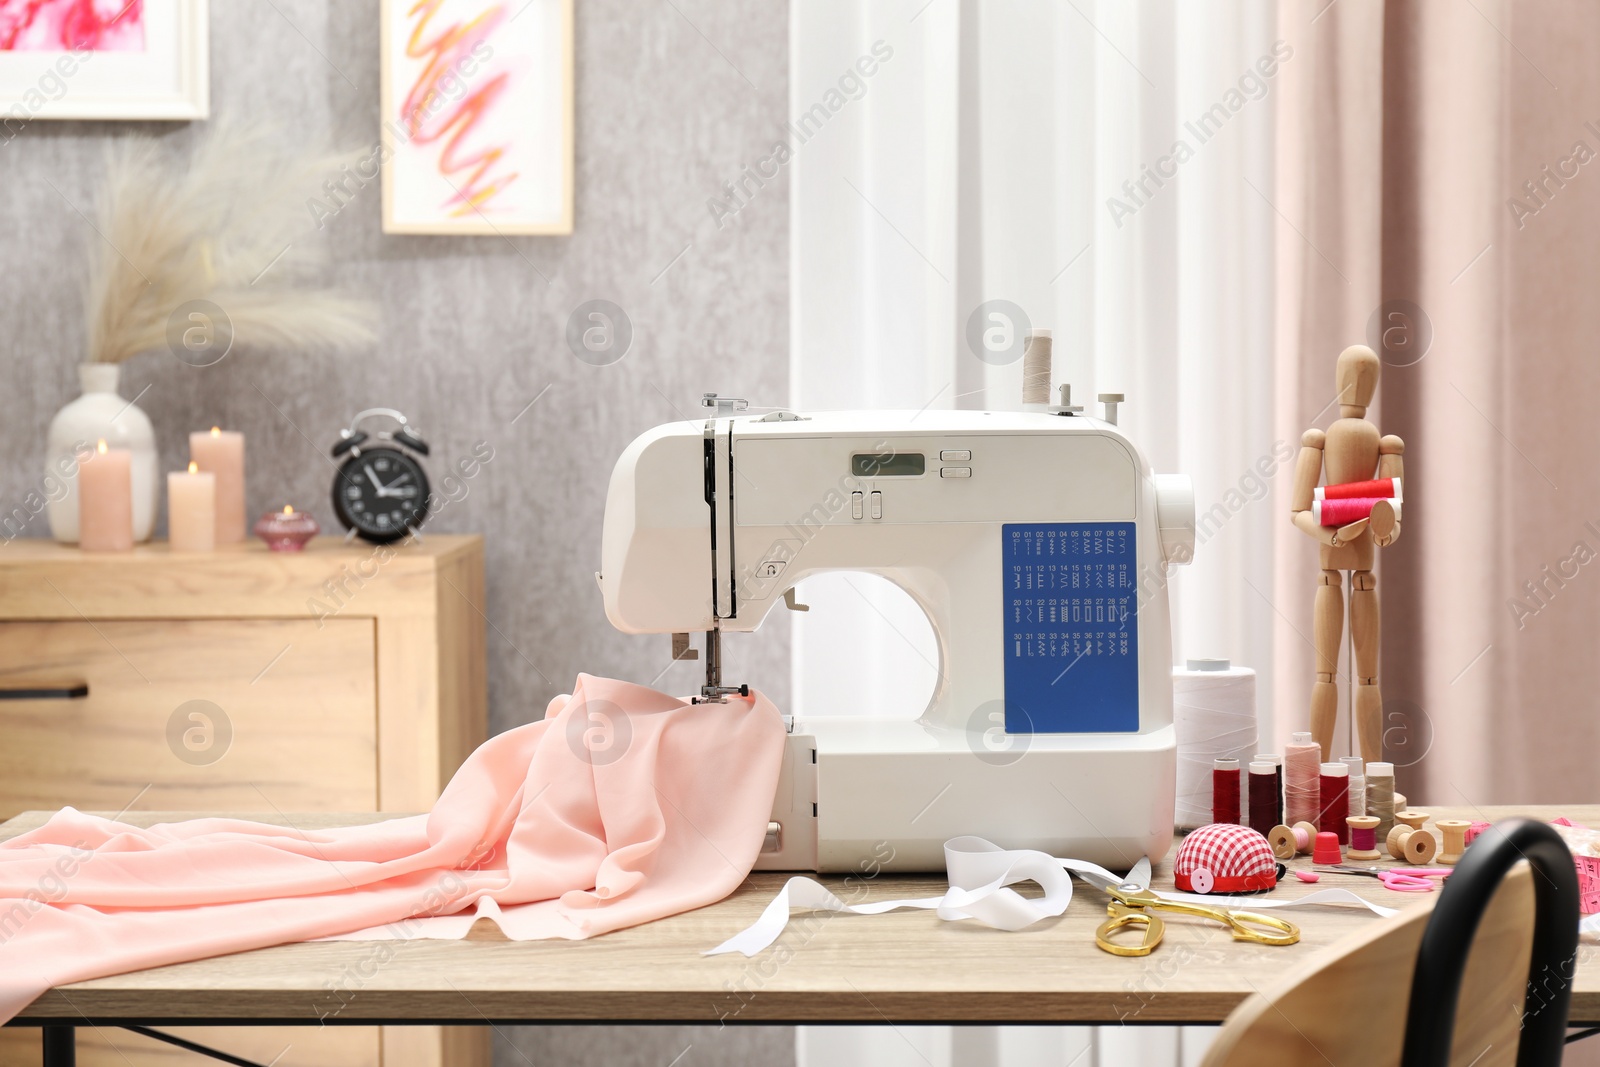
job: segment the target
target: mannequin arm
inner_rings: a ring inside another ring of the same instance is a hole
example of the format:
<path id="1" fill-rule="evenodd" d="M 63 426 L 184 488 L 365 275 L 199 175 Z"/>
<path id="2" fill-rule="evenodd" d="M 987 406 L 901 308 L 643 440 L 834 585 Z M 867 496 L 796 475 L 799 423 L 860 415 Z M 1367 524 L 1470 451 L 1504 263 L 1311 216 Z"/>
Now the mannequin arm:
<path id="1" fill-rule="evenodd" d="M 1377 477 L 1382 478 L 1399 478 L 1403 480 L 1403 461 L 1404 443 L 1400 437 L 1392 435 L 1382 437 L 1379 444 L 1379 459 Z M 1401 531 L 1401 522 L 1397 520 L 1388 536 L 1383 538 L 1373 538 L 1378 547 L 1386 547 L 1392 544 L 1399 538 Z"/>
<path id="2" fill-rule="evenodd" d="M 1319 525 L 1312 513 L 1313 494 L 1321 474 L 1325 441 L 1325 433 L 1314 428 L 1306 431 L 1302 437 L 1302 445 L 1295 467 L 1291 498 L 1291 514 L 1294 525 L 1304 533 L 1321 543 L 1331 547 L 1338 543 L 1338 531 Z"/>

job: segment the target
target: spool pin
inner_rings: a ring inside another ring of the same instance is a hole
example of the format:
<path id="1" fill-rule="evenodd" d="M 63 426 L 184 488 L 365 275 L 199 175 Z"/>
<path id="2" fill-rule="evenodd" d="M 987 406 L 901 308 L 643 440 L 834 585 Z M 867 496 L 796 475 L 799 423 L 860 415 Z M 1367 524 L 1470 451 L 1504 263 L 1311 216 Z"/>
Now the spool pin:
<path id="1" fill-rule="evenodd" d="M 1454 865 L 1459 861 L 1466 845 L 1465 834 L 1472 824 L 1468 821 L 1458 820 L 1440 820 L 1435 822 L 1442 835 L 1443 843 L 1441 853 L 1438 857 L 1438 862 L 1445 865 Z"/>
<path id="2" fill-rule="evenodd" d="M 1415 865 L 1424 865 L 1433 861 L 1438 849 L 1438 844 L 1431 833 L 1422 828 L 1430 816 L 1426 811 L 1407 811 L 1396 812 L 1396 825 L 1391 829 L 1386 842 L 1389 853 L 1394 858 Z"/>

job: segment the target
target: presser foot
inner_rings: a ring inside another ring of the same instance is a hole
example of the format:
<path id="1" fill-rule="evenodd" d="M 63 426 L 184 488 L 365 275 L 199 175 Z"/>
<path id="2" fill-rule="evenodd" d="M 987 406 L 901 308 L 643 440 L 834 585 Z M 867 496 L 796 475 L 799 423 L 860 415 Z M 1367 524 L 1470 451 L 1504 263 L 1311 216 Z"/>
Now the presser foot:
<path id="1" fill-rule="evenodd" d="M 726 703 L 726 697 L 730 695 L 737 695 L 743 697 L 748 697 L 750 692 L 748 684 L 742 684 L 737 687 L 714 685 L 702 686 L 701 696 L 693 699 L 691 703 Z"/>

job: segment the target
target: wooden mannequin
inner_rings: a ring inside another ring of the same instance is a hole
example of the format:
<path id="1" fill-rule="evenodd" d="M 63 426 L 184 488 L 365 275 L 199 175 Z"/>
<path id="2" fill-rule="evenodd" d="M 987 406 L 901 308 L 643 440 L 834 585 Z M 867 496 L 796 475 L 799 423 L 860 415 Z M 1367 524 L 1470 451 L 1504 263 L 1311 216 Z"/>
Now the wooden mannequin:
<path id="1" fill-rule="evenodd" d="M 1335 679 L 1343 626 L 1342 571 L 1351 571 L 1350 629 L 1355 661 L 1354 723 L 1361 755 L 1368 763 L 1382 760 L 1382 703 L 1377 677 L 1379 607 L 1373 565 L 1375 547 L 1387 547 L 1400 536 L 1400 523 L 1390 502 L 1380 500 L 1369 517 L 1338 528 L 1321 526 L 1313 515 L 1312 500 L 1321 475 L 1325 473 L 1327 486 L 1377 478 L 1401 478 L 1404 444 L 1398 436 L 1384 436 L 1364 417 L 1377 386 L 1381 362 L 1370 348 L 1358 345 L 1345 349 L 1338 358 L 1336 376 L 1340 416 L 1325 432 L 1313 428 L 1305 431 L 1296 467 L 1291 506 L 1294 525 L 1320 543 L 1321 576 L 1314 604 L 1314 641 L 1317 663 L 1311 702 L 1311 730 L 1326 760 L 1330 759 L 1339 697 Z"/>

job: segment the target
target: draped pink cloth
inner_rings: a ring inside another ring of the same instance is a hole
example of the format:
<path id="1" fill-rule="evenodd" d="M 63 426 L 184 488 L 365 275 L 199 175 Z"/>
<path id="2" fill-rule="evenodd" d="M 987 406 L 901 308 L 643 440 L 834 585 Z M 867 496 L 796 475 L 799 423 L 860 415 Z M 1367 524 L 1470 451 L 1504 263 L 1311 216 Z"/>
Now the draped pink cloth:
<path id="1" fill-rule="evenodd" d="M 553 700 L 543 720 L 497 735 L 478 748 L 452 778 L 431 813 L 360 826 L 307 831 L 241 820 L 210 818 L 140 828 L 65 808 L 37 829 L 0 844 L 0 1022 L 7 1021 L 53 985 L 295 941 L 350 934 L 417 916 L 467 914 L 449 927 L 459 937 L 477 914 L 490 913 L 515 938 L 585 938 L 707 905 L 725 897 L 747 876 L 762 845 L 780 770 L 785 733 L 778 711 L 760 694 L 719 704 L 692 704 L 642 686 L 580 674 L 573 694 Z M 403 925 L 409 937 L 447 921 L 433 918 Z"/>

